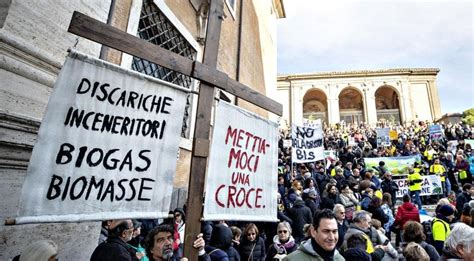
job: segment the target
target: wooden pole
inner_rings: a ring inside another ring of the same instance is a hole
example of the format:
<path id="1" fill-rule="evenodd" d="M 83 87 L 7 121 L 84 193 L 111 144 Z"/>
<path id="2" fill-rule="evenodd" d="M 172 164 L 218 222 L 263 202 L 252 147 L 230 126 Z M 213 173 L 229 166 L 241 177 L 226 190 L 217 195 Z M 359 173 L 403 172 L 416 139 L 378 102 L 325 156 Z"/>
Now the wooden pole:
<path id="1" fill-rule="evenodd" d="M 185 238 L 184 256 L 192 260 L 198 260 L 198 253 L 193 247 L 193 241 L 200 232 L 202 212 L 204 186 L 210 142 L 209 141 L 211 114 L 214 99 L 215 87 L 207 83 L 202 83 L 200 85 L 193 146 L 188 193 Z M 223 0 L 212 0 L 209 11 L 203 62 L 203 64 L 211 68 L 216 68 L 217 64 L 217 59 L 223 14 Z"/>

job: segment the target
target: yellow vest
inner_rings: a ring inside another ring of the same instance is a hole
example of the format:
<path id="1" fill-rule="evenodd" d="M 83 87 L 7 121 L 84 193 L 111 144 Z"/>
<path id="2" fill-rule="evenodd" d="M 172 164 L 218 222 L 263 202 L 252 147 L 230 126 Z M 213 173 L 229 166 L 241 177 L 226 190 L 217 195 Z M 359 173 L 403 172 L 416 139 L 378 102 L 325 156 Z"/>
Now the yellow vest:
<path id="1" fill-rule="evenodd" d="M 374 248 L 372 243 L 368 236 L 365 234 L 363 234 L 363 236 L 366 240 L 366 251 L 369 255 L 370 254 L 374 252 Z"/>
<path id="2" fill-rule="evenodd" d="M 433 240 L 436 241 L 445 241 L 449 235 L 451 231 L 450 232 L 450 227 L 448 223 L 443 220 L 436 218 L 434 218 L 432 222 L 432 230 Z"/>
<path id="3" fill-rule="evenodd" d="M 435 164 L 430 167 L 430 173 L 433 173 L 439 176 L 440 176 L 440 180 L 443 182 L 445 182 L 445 176 L 446 170 L 443 165 L 439 164 Z"/>
<path id="4" fill-rule="evenodd" d="M 409 190 L 412 191 L 421 191 L 422 184 L 422 180 L 423 180 L 421 175 L 419 175 L 421 174 L 416 172 L 412 174 L 409 174 L 408 178 L 409 184 Z"/>

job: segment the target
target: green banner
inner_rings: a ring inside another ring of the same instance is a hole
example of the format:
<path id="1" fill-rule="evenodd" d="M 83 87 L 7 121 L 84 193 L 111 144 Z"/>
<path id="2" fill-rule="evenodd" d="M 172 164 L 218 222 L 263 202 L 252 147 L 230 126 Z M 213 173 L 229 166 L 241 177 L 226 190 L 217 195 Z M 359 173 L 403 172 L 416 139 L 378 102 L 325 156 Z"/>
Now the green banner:
<path id="1" fill-rule="evenodd" d="M 378 167 L 380 161 L 385 162 L 385 168 L 392 173 L 392 175 L 408 174 L 408 167 L 412 166 L 416 162 L 421 162 L 421 156 L 404 156 L 402 157 L 386 157 L 368 158 L 364 158 L 366 169 L 374 169 L 378 175 L 378 171 L 373 167 Z"/>

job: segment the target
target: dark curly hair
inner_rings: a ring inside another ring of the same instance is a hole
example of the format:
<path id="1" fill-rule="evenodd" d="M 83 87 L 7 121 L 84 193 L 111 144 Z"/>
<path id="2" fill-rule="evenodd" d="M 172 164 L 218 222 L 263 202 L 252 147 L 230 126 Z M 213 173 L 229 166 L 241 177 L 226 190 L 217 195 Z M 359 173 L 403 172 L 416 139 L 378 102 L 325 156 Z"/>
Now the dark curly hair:
<path id="1" fill-rule="evenodd" d="M 155 237 L 158 233 L 163 232 L 169 232 L 172 236 L 174 233 L 174 229 L 172 225 L 166 224 L 161 224 L 151 230 L 146 237 L 144 243 L 147 254 L 149 255 L 151 254 L 150 251 L 154 246 Z"/>

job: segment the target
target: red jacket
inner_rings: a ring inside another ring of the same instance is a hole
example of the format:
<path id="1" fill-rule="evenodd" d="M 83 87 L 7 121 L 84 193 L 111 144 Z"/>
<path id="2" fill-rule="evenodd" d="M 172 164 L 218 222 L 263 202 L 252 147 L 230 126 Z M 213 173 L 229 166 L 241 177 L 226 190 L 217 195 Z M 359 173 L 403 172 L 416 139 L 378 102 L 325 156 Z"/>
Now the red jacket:
<path id="1" fill-rule="evenodd" d="M 400 226 L 400 229 L 403 229 L 403 227 L 406 222 L 411 220 L 414 221 L 420 222 L 420 218 L 418 209 L 416 208 L 415 204 L 414 204 L 410 202 L 405 202 L 399 207 L 397 211 L 395 220 L 395 224 Z"/>

